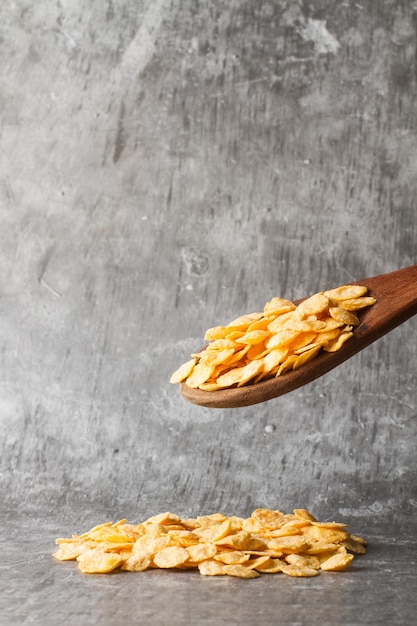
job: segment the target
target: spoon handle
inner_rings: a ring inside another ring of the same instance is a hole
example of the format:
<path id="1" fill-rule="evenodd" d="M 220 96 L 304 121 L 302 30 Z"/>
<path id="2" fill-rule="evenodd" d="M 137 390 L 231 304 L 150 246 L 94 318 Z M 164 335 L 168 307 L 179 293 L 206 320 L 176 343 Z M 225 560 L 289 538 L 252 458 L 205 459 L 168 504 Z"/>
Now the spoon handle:
<path id="1" fill-rule="evenodd" d="M 367 287 L 370 294 L 377 299 L 377 303 L 365 313 L 362 321 L 353 336 L 362 348 L 378 339 L 417 313 L 417 264 L 390 273 L 357 281 L 356 284 L 361 284 Z"/>

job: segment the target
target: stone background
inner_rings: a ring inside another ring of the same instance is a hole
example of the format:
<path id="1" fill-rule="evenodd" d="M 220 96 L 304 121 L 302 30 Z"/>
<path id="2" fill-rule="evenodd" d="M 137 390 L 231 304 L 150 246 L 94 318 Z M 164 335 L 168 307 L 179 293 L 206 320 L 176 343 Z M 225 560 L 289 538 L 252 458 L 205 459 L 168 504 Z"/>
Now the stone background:
<path id="1" fill-rule="evenodd" d="M 184 516 L 221 511 L 242 516 L 261 506 L 290 511 L 296 507 L 308 507 L 317 517 L 347 521 L 358 534 L 397 537 L 412 561 L 381 551 L 379 563 L 398 562 L 398 596 L 381 623 L 409 623 L 417 577 L 405 574 L 414 562 L 417 507 L 416 404 L 417 325 L 415 317 L 326 376 L 282 398 L 243 409 L 211 410 L 189 404 L 168 381 L 171 372 L 201 345 L 205 329 L 261 307 L 274 295 L 293 298 L 416 263 L 417 4 L 413 1 L 161 0 L 3 0 L 0 7 L 0 452 L 2 517 L 7 548 L 20 563 L 17 526 L 31 530 L 39 544 L 26 570 L 41 581 L 54 572 L 54 591 L 60 598 L 75 592 L 64 585 L 69 569 L 50 560 L 54 537 L 83 530 L 108 519 L 139 520 L 167 509 Z M 4 623 L 72 623 L 69 614 L 44 609 L 52 599 L 17 572 L 11 582 L 8 562 L 2 566 L 11 585 Z M 79 610 L 71 614 L 76 624 L 118 619 L 86 610 L 92 598 L 78 584 Z M 244 613 L 212 613 L 210 591 L 196 593 L 209 604 L 201 624 L 246 623 Z M 165 623 L 153 604 L 154 593 L 166 592 L 174 582 L 169 576 L 149 585 L 145 615 Z M 361 611 L 328 623 L 358 624 L 366 613 Z M 367 623 L 383 614 L 372 613 L 372 592 L 380 596 L 382 588 L 371 584 Z M 297 586 L 290 580 L 282 604 L 289 607 Z M 195 623 L 177 602 L 178 623 Z M 309 586 L 319 594 L 325 584 L 320 577 Z M 288 624 L 305 623 L 287 613 Z"/>

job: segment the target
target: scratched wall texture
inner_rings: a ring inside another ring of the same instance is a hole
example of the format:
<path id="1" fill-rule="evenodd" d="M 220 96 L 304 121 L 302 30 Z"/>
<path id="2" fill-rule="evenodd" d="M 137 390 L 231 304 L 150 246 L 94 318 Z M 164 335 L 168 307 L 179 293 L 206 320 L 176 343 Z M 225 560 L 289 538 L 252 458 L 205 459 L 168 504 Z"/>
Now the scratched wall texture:
<path id="1" fill-rule="evenodd" d="M 394 521 L 417 513 L 416 403 L 417 325 L 413 319 L 325 377 L 276 401 L 244 409 L 211 410 L 189 405 L 167 381 L 172 371 L 202 344 L 204 329 L 260 307 L 274 294 L 293 299 L 326 288 L 416 263 L 417 141 L 416 2 L 393 0 L 372 1 L 200 0 L 69 0 L 38 2 L 4 0 L 0 8 L 0 363 L 0 456 L 3 506 L 76 520 L 126 516 L 135 519 L 169 509 L 185 515 L 222 509 L 226 513 L 245 514 L 257 506 L 308 507 L 323 517 L 382 515 Z"/>

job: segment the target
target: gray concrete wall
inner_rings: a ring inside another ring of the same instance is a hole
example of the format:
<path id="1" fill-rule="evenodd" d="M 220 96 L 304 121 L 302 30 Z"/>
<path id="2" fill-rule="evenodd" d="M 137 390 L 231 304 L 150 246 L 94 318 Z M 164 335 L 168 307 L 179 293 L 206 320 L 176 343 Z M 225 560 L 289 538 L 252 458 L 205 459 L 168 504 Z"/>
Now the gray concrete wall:
<path id="1" fill-rule="evenodd" d="M 392 523 L 416 517 L 416 319 L 412 319 L 325 377 L 280 399 L 245 409 L 211 410 L 188 404 L 168 381 L 171 372 L 202 344 L 204 329 L 260 307 L 273 296 L 295 297 L 416 263 L 416 4 L 399 2 L 257 2 L 102 1 L 3 2 L 0 8 L 1 57 L 0 160 L 0 450 L 3 508 L 86 525 L 123 516 L 135 521 L 166 509 L 187 515 L 218 510 L 243 516 L 258 506 L 277 508 L 307 507 L 319 516 L 376 523 L 382 517 Z"/>

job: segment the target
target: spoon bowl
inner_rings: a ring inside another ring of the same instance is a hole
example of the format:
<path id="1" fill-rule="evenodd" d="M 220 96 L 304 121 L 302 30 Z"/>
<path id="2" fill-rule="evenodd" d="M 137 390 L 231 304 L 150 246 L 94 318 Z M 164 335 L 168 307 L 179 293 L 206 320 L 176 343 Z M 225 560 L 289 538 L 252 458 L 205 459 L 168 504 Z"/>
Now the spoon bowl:
<path id="1" fill-rule="evenodd" d="M 207 391 L 189 388 L 184 381 L 180 386 L 183 397 L 191 403 L 211 408 L 234 408 L 248 406 L 267 401 L 290 392 L 315 380 L 339 365 L 413 316 L 417 313 L 417 265 L 349 283 L 367 286 L 368 294 L 378 301 L 362 313 L 359 312 L 360 323 L 355 329 L 351 337 L 338 352 L 323 352 L 298 369 L 285 372 L 280 376 L 256 383 L 215 391 Z M 294 304 L 299 304 L 300 300 Z"/>

